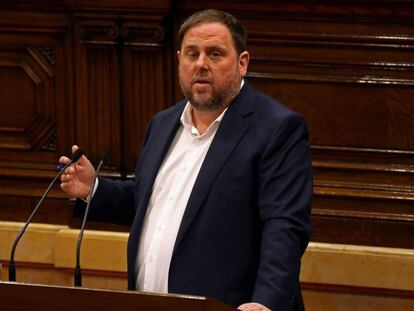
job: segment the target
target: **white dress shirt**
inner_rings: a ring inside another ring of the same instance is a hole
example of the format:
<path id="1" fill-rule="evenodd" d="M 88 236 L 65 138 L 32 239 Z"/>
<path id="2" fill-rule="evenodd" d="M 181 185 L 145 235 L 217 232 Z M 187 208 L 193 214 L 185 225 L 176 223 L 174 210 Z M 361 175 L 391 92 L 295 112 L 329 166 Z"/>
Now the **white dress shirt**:
<path id="1" fill-rule="evenodd" d="M 160 168 L 154 184 L 152 193 L 146 213 L 141 234 L 135 270 L 137 274 L 136 287 L 138 291 L 168 293 L 168 278 L 173 249 L 181 222 L 192 190 L 202 164 L 221 121 L 227 109 L 218 117 L 201 136 L 193 124 L 191 113 L 191 106 L 188 102 L 181 116 L 181 125 Z"/>

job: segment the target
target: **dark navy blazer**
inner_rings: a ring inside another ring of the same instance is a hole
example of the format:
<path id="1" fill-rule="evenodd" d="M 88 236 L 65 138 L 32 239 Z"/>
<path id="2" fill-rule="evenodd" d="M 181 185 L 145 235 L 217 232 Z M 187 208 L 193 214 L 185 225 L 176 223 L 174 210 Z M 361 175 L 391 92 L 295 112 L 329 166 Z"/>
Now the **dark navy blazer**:
<path id="1" fill-rule="evenodd" d="M 269 97 L 256 91 L 247 81 L 239 94 L 231 104 L 224 116 L 200 170 L 189 199 L 176 241 L 170 267 L 168 284 L 169 292 L 199 295 L 212 297 L 234 306 L 250 301 L 259 302 L 276 311 L 290 310 L 298 283 L 301 257 L 308 243 L 310 234 L 310 208 L 312 193 L 312 179 L 307 127 L 303 118 Z M 141 229 L 157 172 L 180 125 L 180 118 L 186 102 L 182 102 L 156 115 L 149 124 L 135 173 L 135 180 L 122 182 L 102 179 L 92 202 L 90 214 L 92 218 L 130 224 L 133 219 L 128 245 L 128 279 L 129 289 L 134 289 L 136 278 L 135 265 Z"/>

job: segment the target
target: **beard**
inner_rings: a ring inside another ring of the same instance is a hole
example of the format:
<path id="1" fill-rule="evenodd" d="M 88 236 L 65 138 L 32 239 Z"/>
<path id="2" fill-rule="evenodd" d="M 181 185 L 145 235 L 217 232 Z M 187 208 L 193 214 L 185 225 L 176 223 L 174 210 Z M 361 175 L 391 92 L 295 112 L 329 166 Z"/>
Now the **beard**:
<path id="1" fill-rule="evenodd" d="M 202 111 L 215 111 L 227 107 L 240 91 L 240 83 L 241 79 L 239 74 L 236 71 L 229 80 L 225 87 L 217 88 L 217 87 L 207 71 L 197 72 L 192 78 L 189 86 L 186 86 L 180 74 L 179 75 L 180 86 L 184 95 L 195 109 Z M 209 87 L 212 89 L 211 94 L 204 88 L 196 88 L 193 92 L 193 83 L 200 79 L 209 83 Z"/>

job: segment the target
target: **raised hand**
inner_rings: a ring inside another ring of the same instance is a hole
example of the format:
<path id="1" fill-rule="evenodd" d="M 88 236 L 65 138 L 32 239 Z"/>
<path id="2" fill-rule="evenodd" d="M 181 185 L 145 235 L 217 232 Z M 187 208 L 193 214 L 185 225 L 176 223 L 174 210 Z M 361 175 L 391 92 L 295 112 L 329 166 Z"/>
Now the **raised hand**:
<path id="1" fill-rule="evenodd" d="M 61 183 L 60 188 L 71 198 L 87 198 L 90 193 L 93 183 L 95 176 L 95 170 L 93 166 L 86 156 L 82 154 L 82 157 L 75 163 L 69 166 L 61 176 Z M 59 163 L 65 164 L 70 161 L 68 157 L 63 156 L 59 159 Z M 76 151 L 79 147 L 75 145 L 72 148 L 72 153 Z"/>

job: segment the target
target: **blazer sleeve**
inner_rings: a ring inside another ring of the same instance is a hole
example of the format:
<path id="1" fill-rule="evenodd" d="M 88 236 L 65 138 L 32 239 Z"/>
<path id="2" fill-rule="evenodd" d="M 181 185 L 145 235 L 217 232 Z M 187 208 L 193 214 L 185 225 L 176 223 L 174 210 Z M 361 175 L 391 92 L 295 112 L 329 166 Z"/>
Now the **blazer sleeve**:
<path id="1" fill-rule="evenodd" d="M 99 178 L 99 184 L 95 194 L 92 199 L 88 219 L 96 221 L 100 221 L 125 225 L 131 225 L 134 218 L 135 210 L 135 202 L 134 197 L 135 181 L 133 180 L 120 181 L 103 178 Z M 80 213 L 84 213 L 84 208 L 82 208 Z M 76 210 L 81 210 L 78 206 Z"/>
<path id="2" fill-rule="evenodd" d="M 261 303 L 269 307 L 273 310 L 281 311 L 288 310 L 291 303 L 292 294 L 299 278 L 301 257 L 306 248 L 309 241 L 311 228 L 310 221 L 310 212 L 312 193 L 312 182 L 311 161 L 307 127 L 303 118 L 297 114 L 290 114 L 278 123 L 277 121 L 275 127 L 260 160 L 258 175 L 258 205 L 260 218 L 262 225 L 262 235 L 259 264 L 252 301 Z"/>

